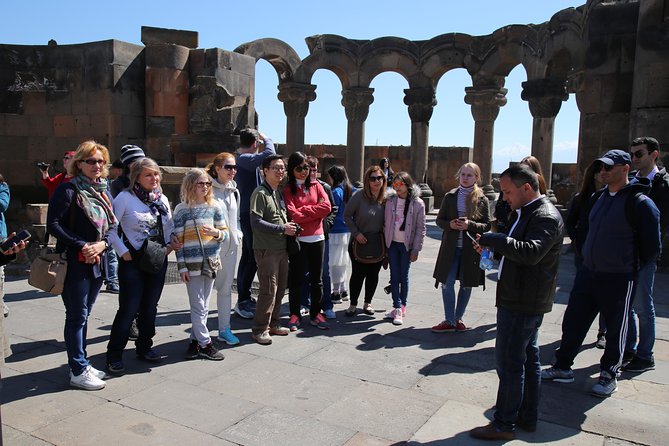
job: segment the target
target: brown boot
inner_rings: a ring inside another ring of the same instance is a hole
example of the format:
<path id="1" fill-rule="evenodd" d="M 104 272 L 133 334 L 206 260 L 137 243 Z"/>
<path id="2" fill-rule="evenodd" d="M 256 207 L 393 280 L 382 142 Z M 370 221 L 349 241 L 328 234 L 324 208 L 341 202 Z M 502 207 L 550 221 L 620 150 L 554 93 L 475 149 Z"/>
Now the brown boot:
<path id="1" fill-rule="evenodd" d="M 493 423 L 489 423 L 488 425 L 472 429 L 469 433 L 471 437 L 484 440 L 498 440 L 509 441 L 515 439 L 515 432 L 511 431 L 502 431 L 497 428 Z"/>

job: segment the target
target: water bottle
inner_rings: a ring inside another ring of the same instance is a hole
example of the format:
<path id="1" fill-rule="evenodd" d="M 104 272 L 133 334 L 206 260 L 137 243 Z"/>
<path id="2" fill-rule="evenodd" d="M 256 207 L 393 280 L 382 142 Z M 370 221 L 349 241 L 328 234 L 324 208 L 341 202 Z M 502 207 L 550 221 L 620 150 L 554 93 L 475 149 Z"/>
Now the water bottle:
<path id="1" fill-rule="evenodd" d="M 493 268 L 493 252 L 489 247 L 484 247 L 482 250 L 479 265 L 480 268 L 485 271 L 489 270 Z"/>

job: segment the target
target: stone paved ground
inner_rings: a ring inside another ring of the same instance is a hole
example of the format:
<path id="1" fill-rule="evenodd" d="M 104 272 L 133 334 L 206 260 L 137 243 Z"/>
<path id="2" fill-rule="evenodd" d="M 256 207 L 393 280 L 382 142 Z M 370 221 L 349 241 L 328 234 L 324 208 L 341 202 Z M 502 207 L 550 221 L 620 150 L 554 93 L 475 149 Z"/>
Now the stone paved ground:
<path id="1" fill-rule="evenodd" d="M 184 285 L 166 285 L 157 316 L 156 349 L 168 356 L 162 364 L 154 366 L 136 360 L 131 349 L 125 356 L 127 375 L 108 379 L 105 390 L 93 392 L 69 389 L 62 331 L 64 315 L 61 299 L 33 290 L 25 280 L 10 281 L 6 286 L 10 317 L 6 320 L 13 352 L 2 372 L 1 407 L 3 439 L 6 445 L 163 445 L 167 444 L 318 445 L 411 445 L 478 444 L 466 434 L 471 428 L 486 423 L 491 416 L 497 385 L 493 355 L 495 332 L 494 281 L 489 279 L 487 290 L 474 290 L 465 321 L 474 328 L 466 333 L 434 334 L 429 328 L 442 319 L 441 294 L 434 289 L 431 275 L 437 252 L 440 233 L 429 216 L 429 238 L 419 261 L 412 266 L 409 312 L 404 325 L 398 328 L 382 318 L 391 301 L 381 290 L 389 275 L 384 271 L 374 300 L 376 316 L 344 317 L 344 305 L 336 305 L 338 321 L 326 332 L 307 327 L 266 347 L 251 343 L 249 323 L 233 316 L 233 326 L 242 341 L 241 347 L 225 348 L 226 359 L 219 363 L 182 360 L 190 323 Z M 596 445 L 667 445 L 669 436 L 669 275 L 661 274 L 656 282 L 658 314 L 656 355 L 657 369 L 634 377 L 622 376 L 617 393 L 604 401 L 586 393 L 596 380 L 599 351 L 587 343 L 575 364 L 577 381 L 570 385 L 550 384 L 543 386 L 540 421 L 536 434 L 520 432 L 514 443 Z M 540 337 L 544 362 L 548 364 L 559 341 L 560 325 L 574 274 L 572 255 L 564 254 L 559 276 L 559 287 L 553 312 L 546 315 Z M 116 296 L 101 294 L 89 326 L 89 353 L 95 367 L 103 369 L 105 348 L 116 307 Z M 216 328 L 216 314 L 212 312 L 209 327 Z M 586 340 L 594 342 L 594 329 Z"/>

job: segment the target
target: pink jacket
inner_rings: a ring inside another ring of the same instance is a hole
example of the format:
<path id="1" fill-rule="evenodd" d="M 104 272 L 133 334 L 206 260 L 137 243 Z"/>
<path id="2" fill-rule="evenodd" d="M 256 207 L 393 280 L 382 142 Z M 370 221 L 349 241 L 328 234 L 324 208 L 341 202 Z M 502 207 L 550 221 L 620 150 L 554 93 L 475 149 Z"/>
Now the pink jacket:
<path id="1" fill-rule="evenodd" d="M 426 233 L 426 226 L 425 209 L 424 204 L 421 198 L 416 198 L 410 201 L 405 225 L 405 244 L 407 251 L 417 254 L 421 251 Z M 384 234 L 387 247 L 390 247 L 393 239 L 395 215 L 397 202 L 397 195 L 392 193 L 387 200 L 385 205 Z M 420 196 L 420 190 L 415 191 Z"/>
<path id="2" fill-rule="evenodd" d="M 304 192 L 298 188 L 297 194 L 293 195 L 288 184 L 283 188 L 283 196 L 284 200 L 290 220 L 299 224 L 303 229 L 299 236 L 323 235 L 322 220 L 327 217 L 331 210 L 330 202 L 324 188 L 317 182 L 313 184 Z"/>

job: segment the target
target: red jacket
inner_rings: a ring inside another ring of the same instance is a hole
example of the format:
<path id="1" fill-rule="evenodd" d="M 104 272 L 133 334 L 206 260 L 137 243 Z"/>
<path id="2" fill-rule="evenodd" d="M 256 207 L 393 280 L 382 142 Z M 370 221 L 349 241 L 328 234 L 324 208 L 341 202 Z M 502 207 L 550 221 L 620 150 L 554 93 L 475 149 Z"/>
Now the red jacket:
<path id="1" fill-rule="evenodd" d="M 309 189 L 304 190 L 298 187 L 297 193 L 293 195 L 288 184 L 283 188 L 283 196 L 290 220 L 299 224 L 303 229 L 299 235 L 303 236 L 320 235 L 324 233 L 322 223 L 323 219 L 327 217 L 331 210 L 330 202 L 324 188 L 317 182 L 309 187 Z"/>
<path id="2" fill-rule="evenodd" d="M 42 183 L 47 189 L 48 195 L 49 200 L 53 194 L 55 190 L 60 184 L 65 183 L 70 181 L 74 177 L 69 177 L 64 173 L 59 173 L 53 177 L 49 177 L 45 179 L 42 179 Z"/>

